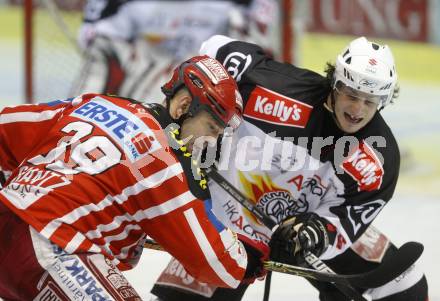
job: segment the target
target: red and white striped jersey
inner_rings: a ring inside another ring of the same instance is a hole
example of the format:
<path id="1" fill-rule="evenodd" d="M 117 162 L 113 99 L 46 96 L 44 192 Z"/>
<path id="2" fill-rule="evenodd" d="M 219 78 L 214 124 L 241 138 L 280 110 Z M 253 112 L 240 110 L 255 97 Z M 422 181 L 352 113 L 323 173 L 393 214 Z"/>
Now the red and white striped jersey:
<path id="1" fill-rule="evenodd" d="M 42 136 L 49 131 L 51 127 L 55 124 L 61 113 L 71 103 L 71 99 L 63 101 L 56 101 L 51 103 L 35 105 L 23 105 L 12 107 L 6 107 L 0 111 L 0 171 L 2 171 L 8 176 L 25 159 L 32 149 L 36 147 Z"/>
<path id="2" fill-rule="evenodd" d="M 83 95 L 83 102 L 78 107 L 62 101 L 49 104 L 20 106 L 13 108 L 5 108 L 0 114 L 0 167 L 11 174 L 0 194 L 0 201 L 44 236 L 70 253 L 88 252 L 103 253 L 122 270 L 131 269 L 137 262 L 147 235 L 153 238 L 184 265 L 188 272 L 201 281 L 225 287 L 236 287 L 244 275 L 247 263 L 246 251 L 233 233 L 218 222 L 203 201 L 189 187 L 194 178 L 185 173 L 181 157 L 169 147 L 166 135 L 161 125 L 143 106 L 124 99 L 93 94 Z"/>

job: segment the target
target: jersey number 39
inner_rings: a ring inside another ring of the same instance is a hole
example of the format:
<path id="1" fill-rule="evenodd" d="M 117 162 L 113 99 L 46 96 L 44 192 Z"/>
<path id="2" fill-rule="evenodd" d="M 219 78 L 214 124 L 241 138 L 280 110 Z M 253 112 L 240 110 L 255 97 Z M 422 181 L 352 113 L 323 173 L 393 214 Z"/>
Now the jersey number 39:
<path id="1" fill-rule="evenodd" d="M 35 165 L 46 164 L 46 169 L 52 170 L 67 175 L 73 175 L 82 172 L 92 175 L 99 174 L 120 162 L 122 155 L 119 149 L 105 136 L 92 136 L 88 139 L 81 142 L 81 139 L 85 138 L 91 134 L 94 128 L 91 124 L 85 122 L 77 121 L 68 124 L 60 130 L 66 134 L 74 133 L 74 136 L 67 136 L 62 137 L 55 148 L 50 151 L 46 156 L 39 155 L 29 160 L 29 162 Z"/>

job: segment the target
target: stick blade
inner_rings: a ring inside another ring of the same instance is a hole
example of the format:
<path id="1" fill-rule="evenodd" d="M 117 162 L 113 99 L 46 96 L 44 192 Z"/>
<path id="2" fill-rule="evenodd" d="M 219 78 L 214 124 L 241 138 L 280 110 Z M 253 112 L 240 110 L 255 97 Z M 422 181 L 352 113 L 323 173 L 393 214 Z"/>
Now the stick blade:
<path id="1" fill-rule="evenodd" d="M 424 248 L 422 244 L 417 242 L 407 242 L 398 249 L 398 251 L 389 258 L 385 260 L 375 269 L 367 273 L 363 277 L 357 278 L 352 278 L 348 281 L 354 286 L 366 288 L 377 288 L 391 281 L 399 276 L 411 267 L 423 253 Z"/>

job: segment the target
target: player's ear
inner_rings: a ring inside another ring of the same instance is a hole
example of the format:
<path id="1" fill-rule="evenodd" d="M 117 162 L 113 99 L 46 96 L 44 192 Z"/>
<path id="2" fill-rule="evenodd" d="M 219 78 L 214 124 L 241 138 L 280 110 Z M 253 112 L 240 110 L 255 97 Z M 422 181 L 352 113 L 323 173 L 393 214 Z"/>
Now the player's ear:
<path id="1" fill-rule="evenodd" d="M 176 94 L 170 102 L 170 114 L 173 119 L 179 119 L 180 117 L 188 112 L 192 99 L 191 95 L 190 94 L 186 89 L 183 89 L 177 93 Z"/>

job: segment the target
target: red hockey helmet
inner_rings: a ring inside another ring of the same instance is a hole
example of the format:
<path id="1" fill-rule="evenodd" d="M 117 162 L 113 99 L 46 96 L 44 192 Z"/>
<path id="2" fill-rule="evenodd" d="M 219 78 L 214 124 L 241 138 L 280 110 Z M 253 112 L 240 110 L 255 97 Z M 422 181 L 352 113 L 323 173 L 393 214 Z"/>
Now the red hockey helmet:
<path id="1" fill-rule="evenodd" d="M 194 116 L 201 110 L 205 110 L 209 112 L 218 123 L 225 127 L 229 125 L 235 129 L 239 126 L 242 120 L 243 102 L 235 81 L 218 61 L 207 56 L 196 56 L 184 62 L 173 71 L 173 76 L 162 88 L 162 92 L 166 95 L 167 99 L 171 99 L 179 89 L 183 87 L 187 88 L 192 97 L 192 101 L 189 109 L 189 113 Z"/>

